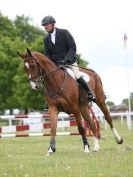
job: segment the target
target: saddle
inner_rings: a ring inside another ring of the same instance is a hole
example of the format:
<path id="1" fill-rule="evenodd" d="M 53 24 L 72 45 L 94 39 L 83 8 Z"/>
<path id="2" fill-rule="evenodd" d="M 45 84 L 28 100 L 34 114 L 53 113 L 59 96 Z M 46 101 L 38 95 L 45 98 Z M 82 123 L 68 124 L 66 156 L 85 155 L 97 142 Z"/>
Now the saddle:
<path id="1" fill-rule="evenodd" d="M 90 80 L 90 78 L 86 73 L 79 71 L 81 76 L 83 77 L 86 82 L 89 82 Z M 71 77 L 76 80 L 76 79 L 73 72 L 70 68 L 66 68 L 66 70 Z"/>

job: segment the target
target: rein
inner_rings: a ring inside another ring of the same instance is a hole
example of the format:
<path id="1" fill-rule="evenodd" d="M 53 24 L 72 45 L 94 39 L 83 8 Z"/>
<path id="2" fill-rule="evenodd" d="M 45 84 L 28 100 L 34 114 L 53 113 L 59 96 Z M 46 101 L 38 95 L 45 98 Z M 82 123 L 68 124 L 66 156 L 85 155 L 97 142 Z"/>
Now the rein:
<path id="1" fill-rule="evenodd" d="M 45 73 L 43 76 L 45 78 L 46 77 L 53 72 L 61 68 L 63 68 L 63 66 L 59 66 L 55 68 L 50 71 Z"/>

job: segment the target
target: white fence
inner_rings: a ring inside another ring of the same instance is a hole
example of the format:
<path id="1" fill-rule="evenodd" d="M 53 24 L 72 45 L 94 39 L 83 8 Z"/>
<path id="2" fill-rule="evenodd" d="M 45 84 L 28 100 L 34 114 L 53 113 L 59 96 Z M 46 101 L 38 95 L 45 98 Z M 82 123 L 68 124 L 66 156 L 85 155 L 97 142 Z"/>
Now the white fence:
<path id="1" fill-rule="evenodd" d="M 110 114 L 113 119 L 115 117 L 120 118 L 121 122 L 122 124 L 125 117 L 126 120 L 128 129 L 131 130 L 132 128 L 132 122 L 133 116 L 133 112 L 130 112 L 130 114 L 127 110 L 127 112 L 111 113 Z M 101 112 L 99 113 L 94 114 L 97 116 L 95 117 L 99 117 L 101 123 L 104 123 L 105 127 L 106 130 L 107 128 L 107 123 L 105 119 L 104 118 L 103 112 L 102 114 Z"/>
<path id="2" fill-rule="evenodd" d="M 38 122 L 39 123 L 43 122 L 44 119 L 42 118 L 47 118 L 50 116 L 46 115 L 27 115 L 27 117 L 25 115 L 22 119 L 22 117 L 17 118 L 19 117 L 12 115 L 9 115 L 5 116 L 0 116 L 0 120 L 8 120 L 10 126 L 12 126 L 12 121 L 15 120 L 22 120 L 24 121 L 25 119 L 25 123 L 23 124 L 26 124 L 26 121 L 30 123 L 28 124 L 33 124 Z M 116 117 L 120 119 L 121 123 L 123 123 L 123 120 L 126 119 L 128 129 L 131 130 L 132 128 L 132 122 L 133 116 L 133 112 L 129 113 L 130 112 L 122 112 L 118 113 L 111 113 L 111 116 L 112 118 Z M 102 114 L 100 110 L 99 114 L 98 112 L 96 113 L 94 112 L 95 115 L 98 119 L 99 117 L 100 122 L 104 124 L 105 129 L 107 129 L 107 123 L 105 119 L 104 118 L 103 112 Z M 63 114 L 65 113 L 61 114 L 60 114 L 58 118 L 62 121 L 66 120 L 65 119 L 65 118 L 67 119 L 71 117 L 67 114 Z M 28 118 L 27 121 L 25 118 Z"/>

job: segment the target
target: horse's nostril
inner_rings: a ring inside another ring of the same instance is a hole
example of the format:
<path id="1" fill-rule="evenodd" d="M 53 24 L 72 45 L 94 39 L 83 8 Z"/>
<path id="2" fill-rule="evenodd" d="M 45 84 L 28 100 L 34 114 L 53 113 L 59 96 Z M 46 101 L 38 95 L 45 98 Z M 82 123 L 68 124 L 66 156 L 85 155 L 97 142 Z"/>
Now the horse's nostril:
<path id="1" fill-rule="evenodd" d="M 36 84 L 35 89 L 38 89 L 38 86 Z"/>

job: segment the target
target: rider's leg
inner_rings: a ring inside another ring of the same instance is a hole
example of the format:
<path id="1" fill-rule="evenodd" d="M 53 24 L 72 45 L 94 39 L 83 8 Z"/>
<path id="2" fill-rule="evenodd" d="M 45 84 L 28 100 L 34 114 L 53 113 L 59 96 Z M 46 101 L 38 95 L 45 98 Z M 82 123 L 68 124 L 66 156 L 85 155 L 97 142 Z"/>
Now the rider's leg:
<path id="1" fill-rule="evenodd" d="M 90 88 L 89 87 L 87 83 L 80 74 L 79 69 L 77 66 L 77 65 L 76 61 L 74 64 L 69 66 L 70 68 L 70 70 L 71 68 L 73 72 L 78 83 L 87 91 L 88 95 L 88 100 L 91 101 L 96 102 L 96 98 L 95 97 L 92 93 Z"/>
<path id="2" fill-rule="evenodd" d="M 92 92 L 87 83 L 83 78 L 84 77 L 79 77 L 81 78 L 77 79 L 77 81 L 88 93 L 88 100 L 91 101 L 96 102 L 96 99 Z"/>

